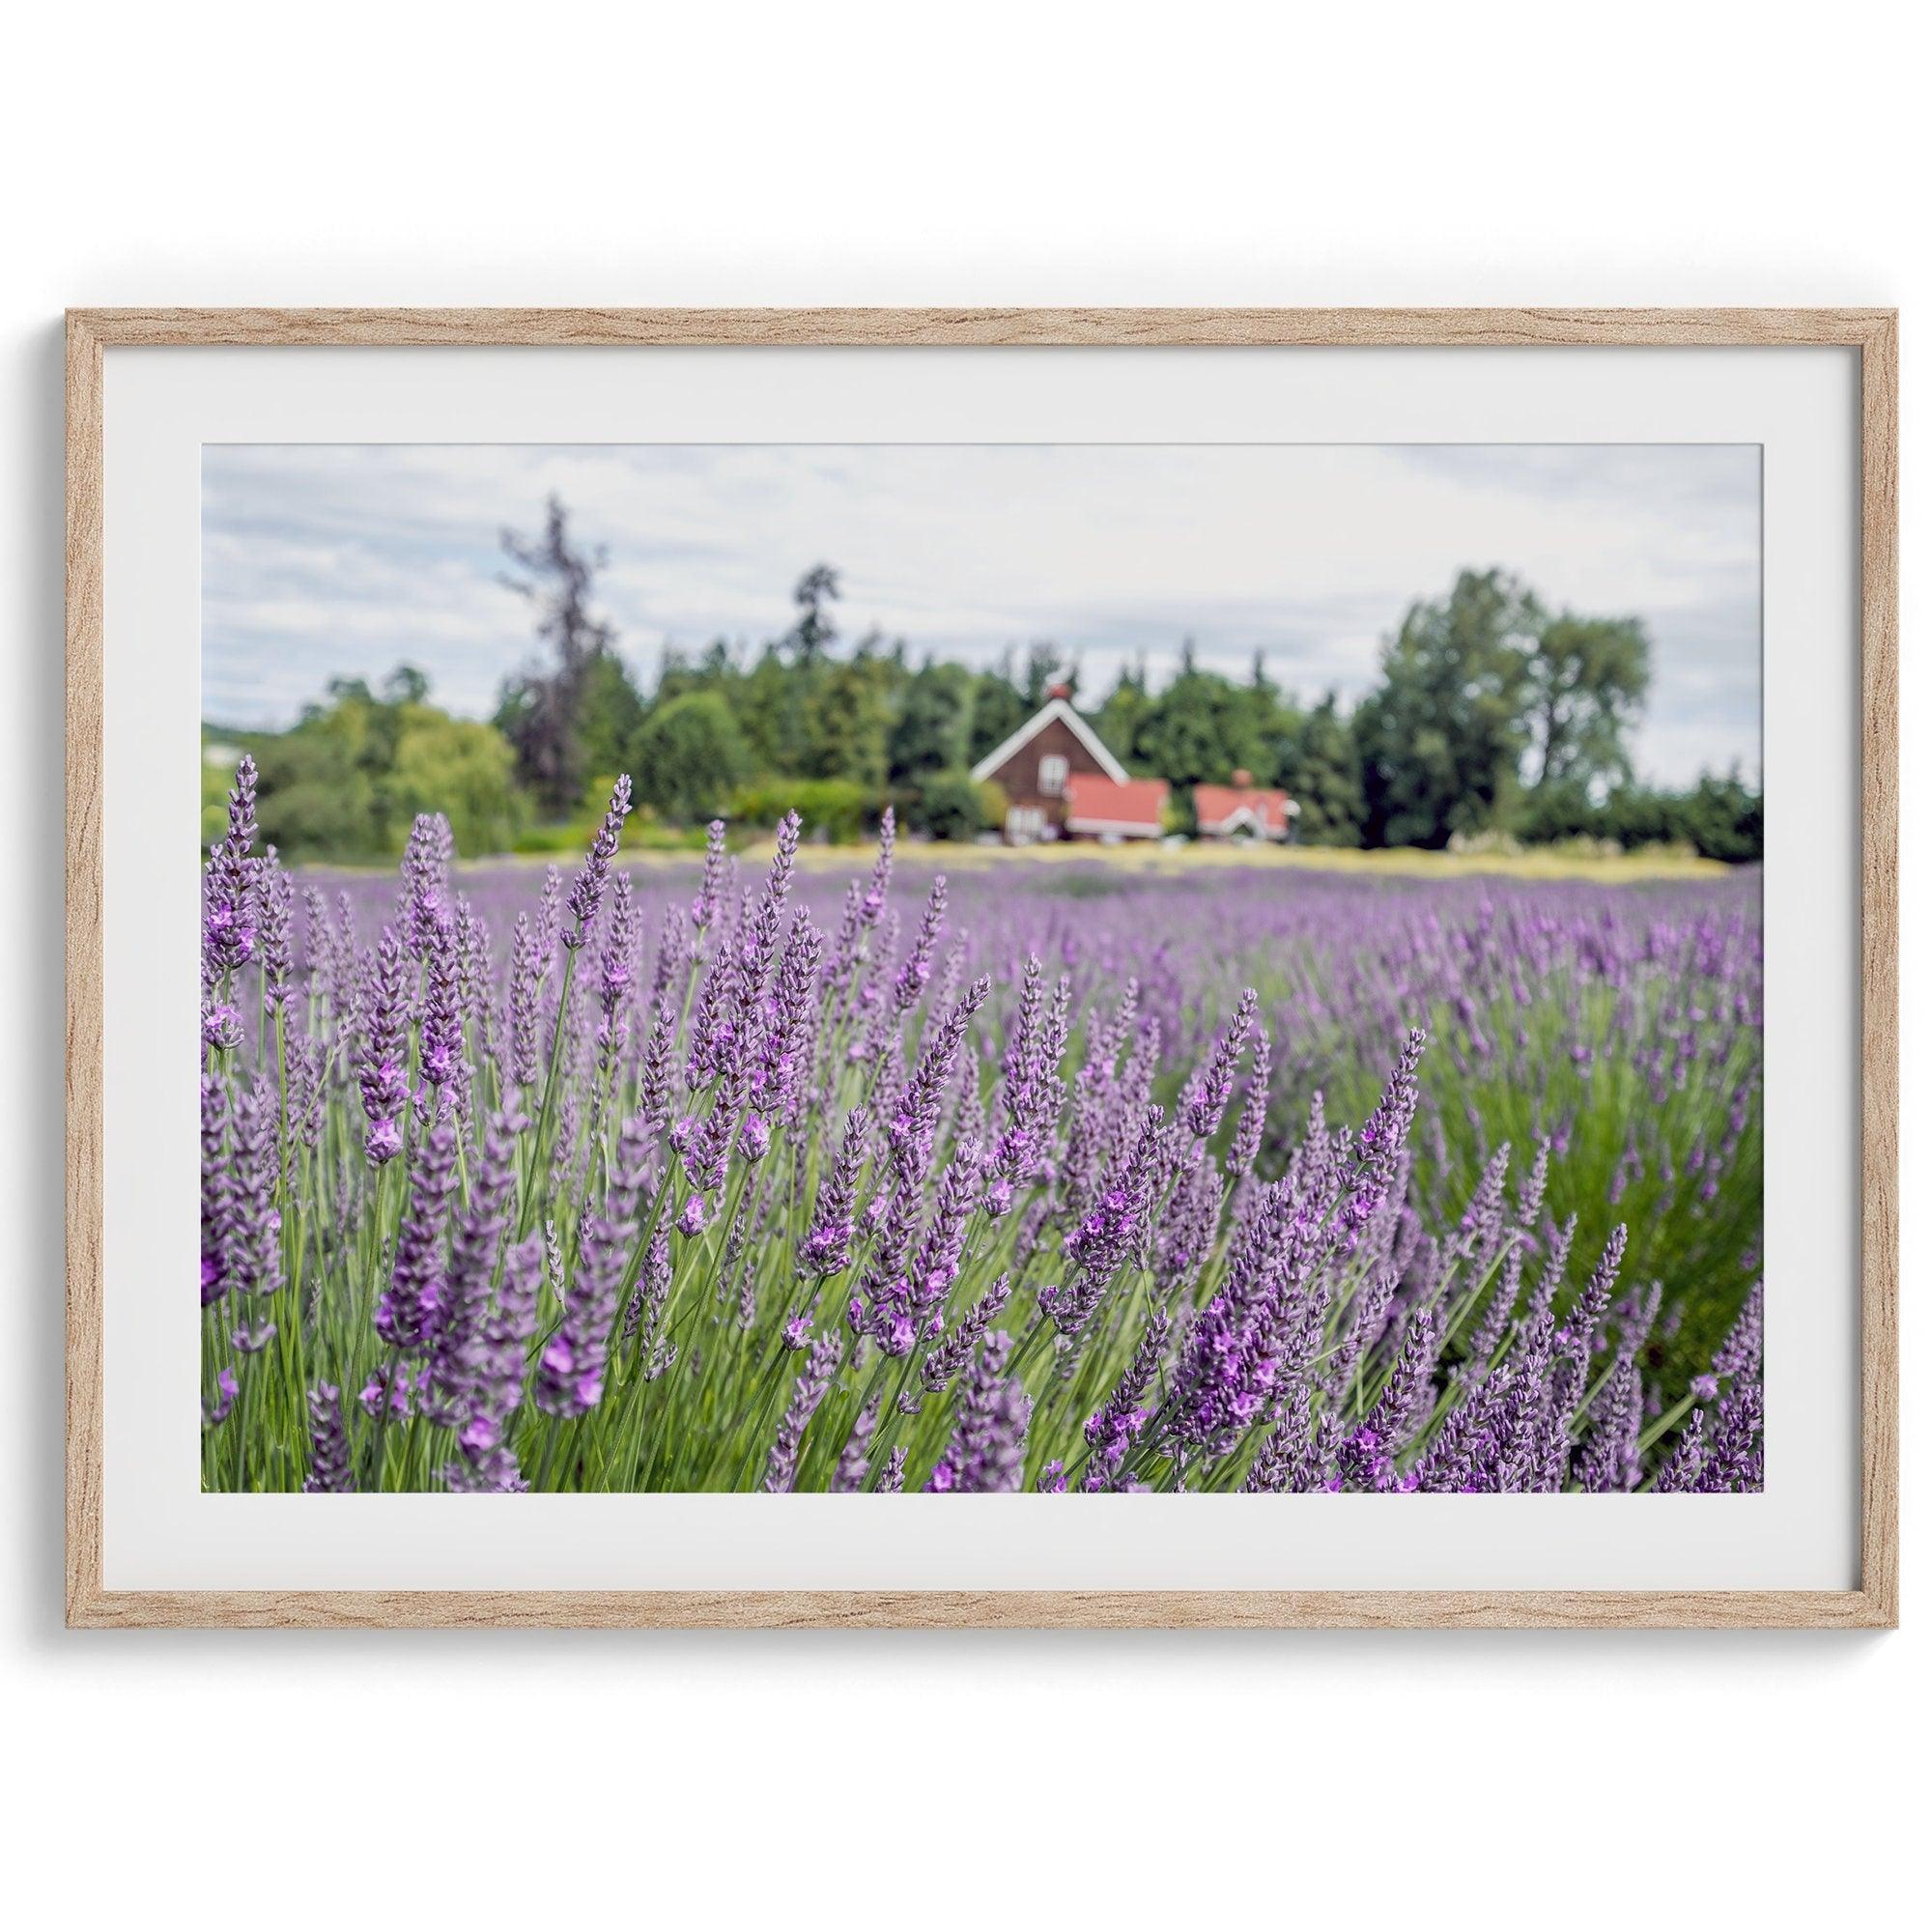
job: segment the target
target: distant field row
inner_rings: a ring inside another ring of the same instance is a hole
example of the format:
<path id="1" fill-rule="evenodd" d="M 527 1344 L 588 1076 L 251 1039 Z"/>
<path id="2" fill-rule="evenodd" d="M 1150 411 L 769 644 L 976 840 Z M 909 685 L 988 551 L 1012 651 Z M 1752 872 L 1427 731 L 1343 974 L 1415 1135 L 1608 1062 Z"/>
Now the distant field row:
<path id="1" fill-rule="evenodd" d="M 1377 850 L 1207 844 L 1169 848 L 1158 845 L 1072 842 L 1025 846 L 904 842 L 901 857 L 952 872 L 1011 867 L 1099 866 L 1153 875 L 1180 875 L 1211 868 L 1338 873 L 1381 877 L 1445 878 L 1493 876 L 1529 880 L 1579 879 L 1603 884 L 1724 876 L 1736 868 L 1696 856 L 1663 851 L 1603 856 L 1546 848 L 1519 853 L 1454 853 L 1407 848 Z M 799 864 L 810 869 L 854 870 L 871 865 L 870 847 L 856 845 L 807 845 L 799 852 Z M 691 866 L 693 854 L 635 849 L 625 854 L 630 867 Z M 770 840 L 743 847 L 744 861 L 755 865 L 770 857 Z M 488 865 L 542 865 L 549 860 L 517 858 L 488 861 Z"/>

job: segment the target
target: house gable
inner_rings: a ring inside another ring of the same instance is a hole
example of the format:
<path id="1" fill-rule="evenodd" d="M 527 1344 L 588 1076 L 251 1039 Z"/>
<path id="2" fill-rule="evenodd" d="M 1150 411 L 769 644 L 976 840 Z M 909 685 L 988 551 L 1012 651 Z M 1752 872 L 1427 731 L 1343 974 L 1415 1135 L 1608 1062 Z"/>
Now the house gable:
<path id="1" fill-rule="evenodd" d="M 1037 794 L 1037 761 L 1040 756 L 1059 755 L 1066 757 L 1068 774 L 1083 771 L 1102 773 L 1116 783 L 1124 783 L 1128 776 L 1094 731 L 1065 698 L 1055 697 L 1000 746 L 975 765 L 971 774 L 976 781 L 996 780 L 1011 797 Z M 1007 770 L 1037 739 L 1045 739 L 1016 772 Z"/>
<path id="2" fill-rule="evenodd" d="M 1250 785 L 1223 786 L 1203 784 L 1196 787 L 1195 797 L 1198 827 L 1204 836 L 1230 837 L 1244 827 L 1257 835 L 1272 838 L 1286 838 L 1291 818 L 1299 813 L 1299 805 L 1281 791 L 1259 788 Z"/>

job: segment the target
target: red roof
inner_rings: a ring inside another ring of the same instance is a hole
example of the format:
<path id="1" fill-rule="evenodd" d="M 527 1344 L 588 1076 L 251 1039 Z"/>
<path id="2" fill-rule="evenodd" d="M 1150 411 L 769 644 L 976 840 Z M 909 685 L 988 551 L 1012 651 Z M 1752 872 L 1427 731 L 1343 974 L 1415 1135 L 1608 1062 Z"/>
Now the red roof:
<path id="1" fill-rule="evenodd" d="M 1287 795 L 1280 790 L 1201 784 L 1194 789 L 1198 824 L 1204 833 L 1223 830 L 1230 820 L 1245 810 L 1271 836 L 1286 836 L 1289 816 Z"/>
<path id="2" fill-rule="evenodd" d="M 1117 783 L 1103 774 L 1072 773 L 1066 780 L 1065 796 L 1069 828 L 1079 830 L 1092 826 L 1131 827 L 1158 831 L 1169 789 L 1165 781 L 1154 780 L 1131 780 Z"/>

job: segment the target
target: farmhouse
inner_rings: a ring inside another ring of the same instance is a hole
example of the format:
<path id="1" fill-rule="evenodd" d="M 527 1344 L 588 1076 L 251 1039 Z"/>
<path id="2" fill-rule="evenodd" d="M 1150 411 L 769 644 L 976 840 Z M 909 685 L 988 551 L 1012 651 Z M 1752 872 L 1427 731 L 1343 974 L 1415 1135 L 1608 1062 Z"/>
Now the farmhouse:
<path id="1" fill-rule="evenodd" d="M 1250 773 L 1236 769 L 1232 786 L 1199 784 L 1194 793 L 1199 833 L 1205 838 L 1250 838 L 1263 840 L 1286 840 L 1292 837 L 1293 821 L 1300 813 L 1300 805 L 1281 791 L 1254 787 Z"/>
<path id="2" fill-rule="evenodd" d="M 1043 708 L 973 768 L 974 780 L 997 781 L 1008 799 L 1005 834 L 1010 843 L 1028 843 L 1064 837 L 1158 838 L 1168 787 L 1158 781 L 1133 781 L 1072 705 L 1066 686 L 1054 686 Z"/>
<path id="3" fill-rule="evenodd" d="M 1009 801 L 1004 834 L 1009 843 L 1021 844 L 1061 838 L 1159 838 L 1170 790 L 1163 780 L 1132 779 L 1073 707 L 1066 686 L 1054 686 L 1045 706 L 973 769 L 974 780 L 997 781 Z M 1289 839 L 1301 807 L 1282 791 L 1255 786 L 1249 772 L 1236 771 L 1233 785 L 1200 784 L 1194 792 L 1199 830 L 1204 838 L 1277 840 Z"/>

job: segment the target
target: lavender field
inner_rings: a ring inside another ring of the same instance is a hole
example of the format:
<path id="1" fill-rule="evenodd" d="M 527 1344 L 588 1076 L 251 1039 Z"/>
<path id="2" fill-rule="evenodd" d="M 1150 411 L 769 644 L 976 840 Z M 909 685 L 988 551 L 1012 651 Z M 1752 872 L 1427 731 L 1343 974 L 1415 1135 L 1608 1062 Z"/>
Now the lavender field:
<path id="1" fill-rule="evenodd" d="M 457 867 L 444 823 L 419 818 L 400 876 L 291 874 L 257 843 L 246 761 L 203 882 L 202 1479 L 209 1490 L 1730 1492 L 1762 1486 L 1761 932 L 1755 871 L 1656 886 L 1378 879 L 1230 867 L 1162 878 L 1076 865 L 939 876 L 929 848 L 895 854 L 890 822 L 869 871 L 807 870 L 785 827 L 770 866 L 625 868 L 621 792 L 581 867 Z"/>

